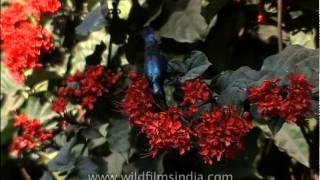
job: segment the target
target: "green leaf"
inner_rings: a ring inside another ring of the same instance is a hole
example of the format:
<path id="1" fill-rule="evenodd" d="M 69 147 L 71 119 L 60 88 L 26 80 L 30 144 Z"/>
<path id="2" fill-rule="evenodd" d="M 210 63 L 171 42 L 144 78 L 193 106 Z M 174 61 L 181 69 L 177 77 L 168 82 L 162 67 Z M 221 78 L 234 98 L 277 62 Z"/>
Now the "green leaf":
<path id="1" fill-rule="evenodd" d="M 309 147 L 300 129 L 297 125 L 293 124 L 289 124 L 285 123 L 282 127 L 279 132 L 275 135 L 274 140 L 275 144 L 279 149 L 281 151 L 285 152 L 291 157 L 307 167 L 310 167 L 310 163 L 309 159 L 310 155 Z"/>
<path id="2" fill-rule="evenodd" d="M 208 68 L 211 64 L 206 56 L 203 52 L 199 51 L 192 51 L 190 57 L 184 60 L 175 59 L 171 61 L 169 61 L 169 64 L 168 73 L 178 75 L 183 75 L 178 79 L 182 82 L 183 82 L 187 80 L 194 79 L 200 77 Z"/>
<path id="3" fill-rule="evenodd" d="M 177 103 L 174 99 L 174 94 L 173 96 L 175 89 L 175 87 L 173 86 L 164 86 L 165 96 L 167 105 L 170 106 L 176 106 L 177 104 Z"/>
<path id="4" fill-rule="evenodd" d="M 131 146 L 130 141 L 130 135 L 131 129 L 128 121 L 123 119 L 117 119 L 113 121 L 112 121 L 109 127 L 108 128 L 108 133 L 107 140 L 110 148 L 112 152 L 117 152 L 121 154 L 126 158 L 128 159 L 130 154 L 130 150 Z"/>
<path id="5" fill-rule="evenodd" d="M 72 147 L 74 146 L 76 142 L 76 138 L 73 138 L 68 142 L 61 148 L 59 152 L 48 164 L 48 169 L 51 171 L 62 171 L 62 172 L 66 171 L 70 171 L 74 169 L 75 167 L 76 158 L 74 156 L 71 152 Z"/>
<path id="6" fill-rule="evenodd" d="M 144 173 L 149 171 L 150 172 L 155 172 L 159 174 L 160 174 L 164 173 L 164 169 L 165 171 L 163 164 L 165 156 L 167 153 L 165 152 L 163 153 L 158 155 L 157 157 L 153 158 L 149 157 L 137 159 L 137 160 L 124 165 L 123 168 L 123 173 L 125 174 L 129 174 L 134 172 L 141 176 L 145 175 Z M 148 177 L 143 177 L 146 178 Z"/>
<path id="7" fill-rule="evenodd" d="M 202 4 L 206 4 L 202 7 L 201 11 L 201 15 L 205 18 L 207 23 L 210 24 L 213 19 L 221 8 L 229 2 L 231 0 L 204 0 L 204 3 Z"/>
<path id="8" fill-rule="evenodd" d="M 318 78 L 319 68 L 317 68 L 319 64 L 319 51 L 317 50 L 308 49 L 298 45 L 293 45 L 286 48 L 280 53 L 276 55 L 271 56 L 265 59 L 260 71 L 260 78 L 267 74 L 282 79 L 291 73 L 302 73 L 306 75 L 306 80 L 307 80 L 314 85 L 316 85 Z M 311 76 L 310 72 L 313 72 Z M 305 66 L 300 66 L 303 64 Z"/>
<path id="9" fill-rule="evenodd" d="M 48 86 L 49 82 L 49 80 L 53 79 L 57 79 L 60 78 L 59 75 L 54 72 L 49 71 L 45 69 L 41 69 L 37 70 L 33 70 L 32 74 L 26 77 L 25 83 L 26 85 L 34 90 L 38 89 L 40 85 L 41 86 Z M 48 85 L 43 84 L 41 83 L 45 83 Z M 45 82 L 46 81 L 48 82 Z"/>
<path id="10" fill-rule="evenodd" d="M 218 90 L 222 91 L 233 86 L 232 84 L 234 83 L 234 85 L 238 86 L 238 84 L 242 84 L 241 86 L 245 85 L 259 78 L 260 76 L 258 72 L 258 71 L 253 70 L 250 68 L 246 66 L 242 66 L 244 67 L 241 67 L 235 71 L 225 71 L 219 74 L 217 78 L 214 82 L 214 88 L 218 88 Z"/>
<path id="11" fill-rule="evenodd" d="M 116 152 L 112 152 L 108 157 L 104 158 L 104 159 L 107 164 L 107 174 L 109 174 L 120 175 L 122 171 L 123 165 L 126 161 L 126 158 L 121 155 L 120 153 Z"/>
<path id="12" fill-rule="evenodd" d="M 208 59 L 206 55 L 202 52 L 200 51 L 193 51 L 191 54 L 190 58 L 188 58 L 185 62 L 185 64 L 188 70 L 186 74 L 182 77 L 181 76 L 181 81 L 183 82 L 190 79 L 194 79 L 202 75 L 208 68 L 211 64 Z"/>
<path id="13" fill-rule="evenodd" d="M 213 89 L 220 91 L 220 94 L 218 102 L 221 104 L 225 104 L 241 106 L 244 101 L 245 103 L 246 97 L 247 89 L 254 86 L 259 86 L 264 80 L 269 79 L 280 79 L 282 84 L 288 84 L 288 75 L 291 73 L 303 73 L 307 81 L 311 84 L 313 88 L 313 92 L 318 92 L 319 75 L 319 59 L 318 61 L 319 53 L 317 50 L 306 49 L 306 48 L 299 46 L 295 45 L 293 46 L 289 46 L 280 53 L 269 57 L 265 59 L 263 65 L 259 71 L 255 71 L 248 67 L 242 67 L 234 71 L 226 71 L 221 73 L 215 80 L 213 84 Z M 252 113 L 255 119 L 259 120 L 264 118 L 255 109 L 251 108 Z M 276 132 L 281 125 L 274 126 L 272 125 L 271 131 Z"/>
<path id="14" fill-rule="evenodd" d="M 102 137 L 102 136 L 98 129 L 94 127 L 88 127 L 86 128 L 81 130 L 81 135 L 86 138 L 89 139 L 96 139 Z"/>
<path id="15" fill-rule="evenodd" d="M 87 36 L 89 33 L 100 29 L 107 25 L 107 22 L 104 15 L 103 15 L 101 7 L 97 7 L 97 8 L 91 11 L 85 18 L 80 25 L 77 26 L 75 30 L 76 30 L 76 33 L 80 36 Z"/>
<path id="16" fill-rule="evenodd" d="M 96 46 L 102 44 L 100 43 L 108 44 L 110 37 L 110 35 L 106 33 L 105 29 L 103 28 L 98 31 L 90 32 L 89 36 L 78 42 L 72 50 L 71 62 L 71 66 L 69 70 L 69 74 L 73 74 L 78 71 L 83 71 L 86 65 L 86 57 L 94 53 Z M 108 57 L 107 56 L 107 52 L 106 50 L 103 54 L 102 58 Z M 116 47 L 112 48 L 115 52 L 116 48 Z M 106 62 L 106 59 L 103 59 L 103 62 Z"/>
<path id="17" fill-rule="evenodd" d="M 55 77 L 56 79 L 56 76 L 62 77 L 66 74 L 67 70 L 67 67 L 70 60 L 70 56 L 71 56 L 70 52 L 66 51 L 64 51 L 60 53 L 63 53 L 63 56 L 61 57 L 59 57 L 59 61 L 63 61 L 62 62 L 55 64 L 49 64 L 51 65 L 46 67 L 46 71 L 48 71 L 53 74 L 54 72 L 55 76 L 54 79 Z M 53 79 L 53 78 L 49 78 L 49 79 Z"/>
<path id="18" fill-rule="evenodd" d="M 9 94 L 5 96 L 4 96 L 1 102 L 1 133 L 7 126 L 7 125 L 13 116 L 12 116 L 13 114 L 11 113 L 15 112 L 21 107 L 25 100 L 24 98 L 18 95 Z"/>
<path id="19" fill-rule="evenodd" d="M 166 23 L 160 29 L 158 33 L 162 37 L 171 38 L 179 42 L 186 43 L 192 43 L 200 40 L 204 41 L 211 27 L 206 23 L 206 19 L 201 15 L 201 9 L 202 7 L 201 0 L 190 0 L 186 8 L 182 10 L 177 10 L 173 12 Z"/>
<path id="20" fill-rule="evenodd" d="M 284 123 L 284 121 L 280 119 L 274 119 L 270 120 L 254 120 L 253 122 L 254 126 L 259 128 L 263 133 L 264 137 L 268 139 L 274 139 L 275 135 L 280 131 Z"/>
<path id="21" fill-rule="evenodd" d="M 48 90 L 49 81 L 47 80 L 43 80 L 45 81 L 42 81 L 37 84 L 33 87 L 33 89 L 35 93 L 44 92 Z"/>
<path id="22" fill-rule="evenodd" d="M 39 119 L 41 123 L 45 123 L 49 120 L 59 115 L 53 111 L 52 111 L 50 102 L 43 102 L 39 99 L 41 98 L 33 97 L 29 97 L 24 113 L 27 114 L 29 119 L 31 119 L 35 118 Z"/>
<path id="23" fill-rule="evenodd" d="M 97 174 L 98 172 L 98 166 L 92 162 L 90 158 L 86 157 L 79 157 L 75 165 L 75 170 L 77 174 L 76 175 L 77 179 L 86 179 L 90 176 L 89 175 Z"/>
<path id="24" fill-rule="evenodd" d="M 58 134 L 53 138 L 55 139 L 53 139 L 56 144 L 61 147 L 63 147 L 67 142 L 67 137 L 65 133 L 63 132 L 62 132 Z"/>
<path id="25" fill-rule="evenodd" d="M 311 29 L 313 30 L 306 31 L 300 30 L 302 31 L 294 32 L 290 32 L 290 36 L 289 34 L 291 44 L 297 44 L 310 49 L 316 49 L 316 42 L 313 40 L 316 39 L 317 34 L 315 29 Z"/>
<path id="26" fill-rule="evenodd" d="M 42 175 L 39 180 L 54 180 L 54 178 L 52 176 L 49 171 L 44 171 Z"/>
<path id="27" fill-rule="evenodd" d="M 11 75 L 5 65 L 1 62 L 1 93 L 3 94 L 14 93 L 18 91 L 19 90 L 23 89 L 23 85 L 19 84 L 17 84 L 15 80 L 11 77 Z"/>
<path id="28" fill-rule="evenodd" d="M 241 82 L 240 80 L 238 81 L 236 81 L 231 84 L 223 91 L 221 93 L 219 97 L 218 102 L 221 105 L 228 105 L 233 106 L 231 105 L 236 105 L 237 108 L 241 108 L 242 104 L 246 99 L 247 95 L 246 91 L 247 85 L 245 82 Z"/>
<path id="29" fill-rule="evenodd" d="M 262 179 L 262 178 L 257 169 L 258 164 L 257 163 L 257 159 L 261 158 L 260 157 L 260 151 L 258 145 L 259 132 L 254 129 L 248 134 L 246 136 L 243 141 L 244 141 L 244 143 L 245 151 L 241 154 L 237 155 L 234 159 L 230 160 L 225 159 L 220 162 L 218 162 L 212 166 L 206 166 L 203 170 L 203 174 L 218 174 L 231 175 L 236 179 L 240 179 L 244 180 L 251 179 Z"/>

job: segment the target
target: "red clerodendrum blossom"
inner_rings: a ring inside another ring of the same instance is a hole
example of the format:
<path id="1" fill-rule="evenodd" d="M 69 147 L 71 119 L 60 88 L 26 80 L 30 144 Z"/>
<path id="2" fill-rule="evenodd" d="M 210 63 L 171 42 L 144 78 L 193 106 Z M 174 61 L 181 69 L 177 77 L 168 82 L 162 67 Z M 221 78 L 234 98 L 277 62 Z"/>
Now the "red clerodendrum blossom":
<path id="1" fill-rule="evenodd" d="M 28 0 L 30 5 L 35 9 L 42 13 L 55 13 L 61 6 L 61 4 L 59 0 Z"/>
<path id="2" fill-rule="evenodd" d="M 311 112 L 312 112 L 312 101 L 311 103 L 312 93 L 311 86 L 304 78 L 303 74 L 300 74 L 294 75 L 293 74 L 288 76 L 290 83 L 290 84 L 287 88 L 287 94 L 284 100 L 281 104 L 279 115 L 282 118 L 287 122 L 296 122 L 300 119 L 301 119 L 307 114 Z"/>
<path id="3" fill-rule="evenodd" d="M 291 84 L 287 86 L 279 86 L 279 80 L 265 80 L 260 87 L 253 87 L 248 90 L 248 97 L 249 101 L 257 106 L 259 111 L 266 117 L 273 118 L 281 118 L 287 122 L 296 122 L 300 119 L 304 117 L 312 111 L 311 95 L 312 95 L 311 85 L 305 80 L 303 74 L 290 74 L 288 78 Z"/>
<path id="4" fill-rule="evenodd" d="M 205 83 L 202 80 L 198 79 L 196 80 L 189 80 L 183 83 L 182 87 L 180 88 L 183 90 L 184 94 L 184 96 L 181 106 L 190 106 L 188 111 L 187 114 L 190 115 L 193 113 L 198 111 L 197 104 L 197 103 L 202 102 L 207 102 L 209 99 L 210 94 L 209 89 Z"/>
<path id="5" fill-rule="evenodd" d="M 191 131 L 188 126 L 184 125 L 181 121 L 182 113 L 181 111 L 175 108 L 171 107 L 168 111 L 156 113 L 148 112 L 141 117 L 141 121 L 145 123 L 142 125 L 141 132 L 145 133 L 149 140 L 150 148 L 150 153 L 154 158 L 160 150 L 178 149 L 181 155 L 190 149 Z"/>
<path id="6" fill-rule="evenodd" d="M 184 83 L 181 88 L 184 92 L 184 96 L 183 100 L 180 104 L 181 109 L 177 107 L 169 107 L 165 110 L 156 108 L 153 104 L 154 102 L 151 89 L 146 78 L 135 73 L 129 73 L 129 77 L 132 81 L 127 90 L 125 97 L 122 102 L 121 107 L 124 114 L 128 116 L 132 126 L 138 127 L 141 133 L 144 133 L 148 139 L 150 146 L 150 150 L 149 154 L 153 157 L 157 155 L 162 150 L 178 149 L 181 155 L 191 149 L 193 139 L 196 139 L 195 143 L 199 145 L 200 149 L 200 154 L 203 155 L 206 163 L 212 164 L 212 158 L 215 158 L 219 161 L 223 155 L 227 158 L 232 158 L 236 152 L 240 151 L 244 148 L 241 142 L 242 137 L 252 128 L 251 122 L 246 120 L 249 116 L 247 112 L 241 117 L 238 116 L 234 108 L 214 108 L 212 113 L 202 113 L 200 123 L 193 127 L 192 123 L 188 121 L 192 114 L 198 110 L 197 106 L 199 102 L 208 102 L 210 97 L 209 89 L 203 81 L 199 80 L 189 80 Z M 183 111 L 185 106 L 189 107 L 188 111 Z"/>
<path id="7" fill-rule="evenodd" d="M 150 148 L 150 153 L 153 157 L 156 156 L 159 151 L 163 150 L 174 149 L 178 149 L 181 154 L 190 149 L 189 145 L 191 137 L 191 130 L 186 126 L 181 123 L 181 118 L 184 114 L 178 108 L 170 107 L 167 111 L 159 112 L 155 112 L 154 101 L 151 89 L 147 80 L 144 76 L 140 76 L 133 72 L 130 72 L 128 76 L 132 81 L 127 90 L 124 98 L 121 104 L 121 107 L 124 114 L 128 116 L 132 126 L 139 127 L 141 132 L 145 134 L 149 140 Z"/>
<path id="8" fill-rule="evenodd" d="M 96 66 L 88 66 L 84 72 L 78 72 L 71 76 L 67 77 L 65 81 L 66 85 L 65 87 L 60 87 L 58 91 L 58 98 L 53 101 L 52 108 L 56 113 L 62 113 L 69 101 L 80 104 L 86 109 L 92 110 L 98 97 L 100 97 L 109 92 L 109 89 L 113 87 L 120 78 L 122 74 L 121 72 L 113 73 L 107 72 L 105 68 L 101 65 Z"/>
<path id="9" fill-rule="evenodd" d="M 265 80 L 262 84 L 261 86 L 257 87 L 250 88 L 248 91 L 248 97 L 249 101 L 255 104 L 263 115 L 269 117 L 277 117 L 281 105 L 282 97 L 280 94 L 281 89 L 279 85 L 279 80 Z"/>
<path id="10" fill-rule="evenodd" d="M 208 113 L 203 113 L 200 118 L 200 123 L 196 126 L 194 130 L 196 135 L 196 141 L 200 148 L 199 153 L 204 157 L 205 163 L 212 164 L 213 160 L 220 161 L 223 156 L 227 158 L 232 158 L 235 152 L 240 151 L 244 148 L 241 143 L 242 138 L 246 135 L 253 126 L 251 122 L 243 118 L 238 116 L 235 109 L 230 107 L 219 108 L 215 107 L 212 112 Z"/>
<path id="11" fill-rule="evenodd" d="M 62 6 L 58 0 L 23 0 L 25 1 L 14 2 L 1 12 L 0 26 L 1 30 L 1 50 L 4 53 L 3 62 L 7 67 L 11 74 L 18 83 L 24 80 L 23 72 L 28 69 L 38 68 L 42 66 L 39 62 L 40 53 L 43 51 L 50 51 L 52 47 L 52 37 L 51 33 L 45 31 L 42 26 L 39 25 L 41 19 L 40 18 L 42 13 L 54 13 Z"/>
<path id="12" fill-rule="evenodd" d="M 53 138 L 53 134 L 49 131 L 45 130 L 41 125 L 39 120 L 38 119 L 28 120 L 28 119 L 27 115 L 18 115 L 14 125 L 15 128 L 21 128 L 22 132 L 20 136 L 16 137 L 13 141 L 10 147 L 10 151 L 14 154 L 21 154 L 23 151 L 35 149 L 39 147 L 44 141 L 49 141 Z"/>
<path id="13" fill-rule="evenodd" d="M 139 126 L 145 123 L 143 121 L 140 117 L 147 112 L 152 112 L 154 109 L 154 101 L 150 87 L 148 82 L 146 78 L 142 76 L 137 75 L 135 72 L 129 72 L 128 77 L 132 82 L 126 91 L 126 94 L 121 104 L 121 108 L 123 113 L 128 116 L 131 123 L 135 126 Z"/>

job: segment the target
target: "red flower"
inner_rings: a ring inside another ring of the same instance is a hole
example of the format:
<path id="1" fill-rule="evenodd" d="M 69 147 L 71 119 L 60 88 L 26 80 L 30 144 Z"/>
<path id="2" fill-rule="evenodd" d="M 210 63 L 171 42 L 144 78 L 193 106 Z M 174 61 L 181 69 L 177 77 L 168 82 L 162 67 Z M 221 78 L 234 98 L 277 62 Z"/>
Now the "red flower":
<path id="1" fill-rule="evenodd" d="M 234 153 L 240 150 L 240 146 L 242 149 L 241 141 L 244 136 L 253 128 L 252 123 L 238 116 L 235 109 L 229 107 L 225 107 L 221 109 L 215 107 L 211 113 L 203 113 L 200 118 L 201 122 L 195 127 L 196 141 L 200 148 L 199 153 L 204 157 L 205 163 L 212 164 L 213 162 L 213 158 L 219 162 L 224 155 L 227 159 L 233 157 Z"/>
<path id="2" fill-rule="evenodd" d="M 178 109 L 174 108 L 169 108 L 169 110 L 164 112 L 155 113 L 149 112 L 145 113 L 141 118 L 144 123 L 145 124 L 141 124 L 142 128 L 141 127 L 141 132 L 145 133 L 149 140 L 150 148 L 150 153 L 154 158 L 160 150 L 178 149 L 181 155 L 185 153 L 186 151 L 190 150 L 191 130 L 186 126 L 181 123 L 182 113 Z"/>
<path id="3" fill-rule="evenodd" d="M 197 104 L 197 103 L 202 102 L 207 102 L 209 99 L 210 94 L 209 89 L 205 83 L 201 80 L 197 79 L 198 80 L 189 80 L 183 83 L 182 87 L 180 88 L 183 90 L 184 94 L 183 103 L 182 101 L 181 106 L 190 106 L 189 109 L 188 115 L 192 115 L 193 113 L 198 111 Z"/>
<path id="4" fill-rule="evenodd" d="M 311 85 L 304 79 L 304 75 L 302 74 L 298 74 L 294 75 L 292 74 L 288 76 L 290 83 L 290 84 L 287 88 L 287 95 L 284 101 L 282 102 L 280 110 L 279 115 L 282 118 L 287 122 L 291 123 L 292 122 L 297 122 L 297 121 L 302 119 L 308 114 L 312 112 L 312 104 L 311 100 L 312 96 L 312 92 Z"/>
<path id="5" fill-rule="evenodd" d="M 311 101 L 312 91 L 311 86 L 304 78 L 304 74 L 290 74 L 288 78 L 290 82 L 290 85 L 281 87 L 278 84 L 278 80 L 268 80 L 264 81 L 260 87 L 250 88 L 248 92 L 248 98 L 250 102 L 256 105 L 261 113 L 265 116 L 271 118 L 281 118 L 287 122 L 296 122 L 302 119 L 312 112 L 312 105 Z"/>
<path id="6" fill-rule="evenodd" d="M 7 67 L 13 78 L 19 82 L 24 80 L 23 74 L 25 70 L 30 69 L 38 68 L 42 66 L 39 62 L 39 58 L 42 51 L 50 51 L 52 47 L 52 38 L 51 33 L 46 32 L 39 24 L 40 20 L 40 14 L 39 9 L 35 8 L 30 4 L 37 2 L 37 4 L 45 6 L 53 12 L 57 10 L 58 6 L 60 7 L 60 2 L 56 0 L 55 8 L 51 9 L 53 4 L 46 0 L 39 1 L 33 0 L 34 1 L 29 1 L 21 2 L 24 4 L 17 3 L 13 3 L 1 12 L 0 26 L 1 30 L 1 49 L 4 53 L 3 62 Z"/>
<path id="7" fill-rule="evenodd" d="M 62 113 L 64 110 L 67 104 L 66 100 L 63 98 L 57 98 L 59 99 L 55 99 L 52 103 L 52 110 L 58 113 Z"/>
<path id="8" fill-rule="evenodd" d="M 261 86 L 257 87 L 250 88 L 248 91 L 248 98 L 250 102 L 256 105 L 257 105 L 258 109 L 264 116 L 269 117 L 276 117 L 278 114 L 280 108 L 280 104 L 283 98 L 280 94 L 281 89 L 279 85 L 279 80 L 265 80 L 262 84 Z"/>
<path id="9" fill-rule="evenodd" d="M 25 114 L 21 115 L 18 115 L 16 120 L 13 126 L 16 127 L 20 127 L 24 125 L 26 123 L 27 119 L 27 115 L 23 115 Z"/>
<path id="10" fill-rule="evenodd" d="M 184 92 L 184 98 L 181 106 L 187 105 L 189 109 L 187 113 L 175 107 L 170 107 L 166 110 L 157 111 L 153 104 L 153 96 L 147 80 L 142 76 L 140 76 L 133 72 L 129 72 L 128 76 L 132 81 L 128 88 L 124 99 L 121 105 L 123 113 L 128 116 L 132 126 L 138 127 L 141 133 L 144 133 L 148 139 L 150 146 L 149 154 L 154 157 L 162 150 L 178 149 L 181 155 L 190 150 L 191 146 L 192 136 L 196 135 L 196 142 L 200 147 L 200 154 L 204 156 L 205 162 L 212 164 L 212 158 L 220 160 L 223 155 L 230 158 L 243 148 L 241 141 L 242 137 L 252 128 L 252 123 L 246 120 L 249 116 L 247 112 L 244 113 L 242 118 L 237 115 L 234 108 L 224 108 L 222 109 L 214 108 L 212 113 L 205 113 L 201 115 L 201 122 L 195 127 L 194 132 L 189 128 L 190 124 L 183 123 L 190 114 L 198 111 L 196 103 L 208 101 L 210 95 L 208 87 L 200 80 L 191 80 L 184 83 L 182 89 Z"/>
<path id="11" fill-rule="evenodd" d="M 71 76 L 67 77 L 65 81 L 66 85 L 65 87 L 60 87 L 58 91 L 58 98 L 53 101 L 52 109 L 56 112 L 61 113 L 69 101 L 80 104 L 87 109 L 93 109 L 95 103 L 98 97 L 100 97 L 109 92 L 109 89 L 117 83 L 122 74 L 121 72 L 113 73 L 108 73 L 102 65 L 98 65 L 96 66 L 88 66 L 83 73 L 78 72 Z"/>
<path id="12" fill-rule="evenodd" d="M 10 151 L 13 153 L 22 154 L 20 153 L 26 150 L 31 150 L 37 148 L 41 145 L 42 142 L 51 140 L 53 137 L 52 133 L 46 130 L 42 127 L 41 126 L 40 122 L 38 119 L 28 120 L 26 115 L 18 115 L 16 121 L 14 125 L 14 127 L 21 127 L 22 131 L 22 135 L 14 139 L 10 147 Z"/>
<path id="13" fill-rule="evenodd" d="M 132 125 L 138 125 L 144 124 L 144 120 L 140 117 L 147 112 L 151 112 L 155 109 L 154 108 L 153 104 L 154 102 L 151 90 L 148 82 L 146 78 L 142 76 L 138 76 L 136 73 L 132 72 L 127 76 L 132 80 L 132 82 L 129 86 L 126 92 L 126 94 L 121 104 L 121 107 L 123 114 L 127 115 Z"/>
<path id="14" fill-rule="evenodd" d="M 31 4 L 32 7 L 37 10 L 41 12 L 42 13 L 54 13 L 58 10 L 60 9 L 61 5 L 60 1 L 58 0 L 28 0 L 30 1 L 29 4 Z"/>

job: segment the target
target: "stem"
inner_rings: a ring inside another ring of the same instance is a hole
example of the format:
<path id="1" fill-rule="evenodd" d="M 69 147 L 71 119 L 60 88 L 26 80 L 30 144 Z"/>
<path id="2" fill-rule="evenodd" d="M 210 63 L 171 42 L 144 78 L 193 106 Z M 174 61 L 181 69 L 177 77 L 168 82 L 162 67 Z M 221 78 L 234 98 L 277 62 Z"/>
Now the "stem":
<path id="1" fill-rule="evenodd" d="M 86 141 L 80 152 L 80 155 L 83 155 L 86 148 L 89 143 L 89 140 L 86 140 Z"/>
<path id="2" fill-rule="evenodd" d="M 309 136 L 308 135 L 303 126 L 300 126 L 301 132 L 302 130 L 303 135 L 307 142 L 310 148 L 311 146 L 312 148 L 312 143 Z"/>
<path id="3" fill-rule="evenodd" d="M 269 154 L 270 151 L 273 143 L 273 140 L 271 139 L 267 139 L 266 144 L 265 143 L 263 154 Z"/>
<path id="4" fill-rule="evenodd" d="M 110 33 L 110 37 L 108 51 L 108 57 L 107 61 L 109 62 L 106 63 L 107 65 L 110 64 L 112 56 L 112 37 Z"/>
<path id="5" fill-rule="evenodd" d="M 113 28 L 114 27 L 112 27 L 114 23 L 113 23 L 116 17 L 117 19 L 118 17 L 118 12 L 117 7 L 119 3 L 119 0 L 113 0 L 112 3 L 112 14 L 110 26 L 111 32 Z M 113 41 L 112 37 L 112 33 L 110 33 L 110 37 L 108 51 L 108 60 L 107 64 L 110 64 L 111 63 L 112 53 L 112 41 Z"/>
<path id="6" fill-rule="evenodd" d="M 278 11 L 277 16 L 277 21 L 278 37 L 278 51 L 281 52 L 283 48 L 282 41 L 282 12 L 283 0 L 278 0 L 277 13 Z"/>
<path id="7" fill-rule="evenodd" d="M 289 172 L 290 180 L 296 180 L 296 178 L 295 178 L 292 166 L 292 162 L 290 162 L 290 165 L 288 170 Z"/>
<path id="8" fill-rule="evenodd" d="M 20 171 L 22 175 L 25 180 L 31 180 L 31 178 L 26 169 L 24 168 L 26 167 L 22 167 L 21 166 Z"/>
<path id="9" fill-rule="evenodd" d="M 86 110 L 81 108 L 79 109 L 79 113 L 77 117 L 76 118 L 76 122 L 79 123 L 84 123 L 85 121 L 84 116 L 85 118 Z"/>

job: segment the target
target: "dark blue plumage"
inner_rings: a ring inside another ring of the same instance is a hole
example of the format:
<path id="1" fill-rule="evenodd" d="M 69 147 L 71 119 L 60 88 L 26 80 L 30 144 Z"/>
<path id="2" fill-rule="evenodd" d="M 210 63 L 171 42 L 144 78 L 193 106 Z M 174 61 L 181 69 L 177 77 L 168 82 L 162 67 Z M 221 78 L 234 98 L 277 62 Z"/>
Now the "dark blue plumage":
<path id="1" fill-rule="evenodd" d="M 152 88 L 153 95 L 160 105 L 164 105 L 165 103 L 165 99 L 163 87 L 164 82 L 167 69 L 167 62 L 166 58 L 162 55 L 157 43 L 156 37 L 154 32 L 152 28 L 146 28 L 143 32 L 143 37 L 145 44 L 144 67 L 144 71 L 147 78 Z"/>

